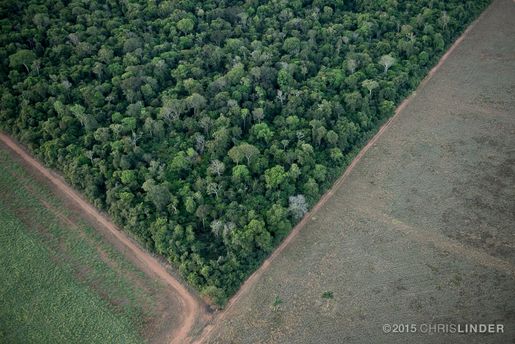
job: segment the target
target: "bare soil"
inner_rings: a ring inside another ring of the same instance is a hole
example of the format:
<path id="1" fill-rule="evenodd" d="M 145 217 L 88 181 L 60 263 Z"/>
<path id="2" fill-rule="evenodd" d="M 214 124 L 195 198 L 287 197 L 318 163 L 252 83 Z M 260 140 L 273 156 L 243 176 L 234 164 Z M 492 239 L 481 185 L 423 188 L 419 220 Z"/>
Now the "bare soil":
<path id="1" fill-rule="evenodd" d="M 197 342 L 224 343 L 454 342 L 502 343 L 515 340 L 515 234 L 515 97 L 515 6 L 511 0 L 496 0 L 484 13 L 456 42 L 411 97 L 399 107 L 396 114 L 361 151 L 345 173 L 275 252 L 251 277 L 199 338 Z M 501 323 L 505 325 L 505 334 L 463 336 L 407 334 L 385 335 L 382 330 L 383 323 Z M 277 295 L 283 302 L 275 311 L 271 305 Z M 326 291 L 332 291 L 335 299 L 325 300 L 320 297 Z"/>

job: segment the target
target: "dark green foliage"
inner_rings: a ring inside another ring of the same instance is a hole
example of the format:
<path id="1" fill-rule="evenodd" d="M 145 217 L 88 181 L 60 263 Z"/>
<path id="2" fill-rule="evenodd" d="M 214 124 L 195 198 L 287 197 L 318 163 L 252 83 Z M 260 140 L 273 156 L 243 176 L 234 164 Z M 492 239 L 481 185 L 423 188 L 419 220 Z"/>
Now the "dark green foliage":
<path id="1" fill-rule="evenodd" d="M 273 302 L 271 306 L 271 308 L 273 311 L 277 311 L 279 308 L 279 307 L 283 302 L 283 300 L 277 295 L 276 295 Z"/>
<path id="2" fill-rule="evenodd" d="M 1 69 L 0 127 L 16 136 L 47 164 L 58 169 L 96 205 L 108 211 L 117 222 L 176 265 L 188 281 L 216 302 L 223 303 L 250 273 L 330 185 L 373 131 L 393 112 L 396 105 L 413 90 L 449 44 L 487 4 L 488 0 L 358 1 L 273 2 L 257 1 L 153 1 L 68 1 L 33 0 L 25 3 L 2 1 Z"/>
<path id="3" fill-rule="evenodd" d="M 333 296 L 333 292 L 329 291 L 326 291 L 322 293 L 322 298 L 325 299 L 333 299 L 334 295 Z"/>

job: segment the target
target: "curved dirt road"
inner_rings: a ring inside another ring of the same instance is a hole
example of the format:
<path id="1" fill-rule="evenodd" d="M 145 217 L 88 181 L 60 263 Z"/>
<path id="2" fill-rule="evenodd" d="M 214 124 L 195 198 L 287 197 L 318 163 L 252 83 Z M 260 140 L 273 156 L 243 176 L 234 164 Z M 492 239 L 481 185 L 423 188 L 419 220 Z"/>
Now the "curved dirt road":
<path id="1" fill-rule="evenodd" d="M 51 181 L 55 187 L 73 201 L 88 215 L 92 217 L 108 230 L 134 257 L 146 267 L 148 271 L 157 276 L 166 284 L 170 286 L 174 291 L 181 303 L 182 323 L 178 325 L 177 329 L 172 335 L 171 344 L 181 344 L 187 342 L 189 334 L 195 323 L 201 308 L 196 298 L 177 280 L 163 267 L 159 261 L 137 245 L 123 232 L 95 208 L 86 201 L 75 191 L 58 177 L 36 160 L 29 155 L 21 146 L 7 135 L 0 133 L 0 140 L 28 164 L 41 174 Z"/>

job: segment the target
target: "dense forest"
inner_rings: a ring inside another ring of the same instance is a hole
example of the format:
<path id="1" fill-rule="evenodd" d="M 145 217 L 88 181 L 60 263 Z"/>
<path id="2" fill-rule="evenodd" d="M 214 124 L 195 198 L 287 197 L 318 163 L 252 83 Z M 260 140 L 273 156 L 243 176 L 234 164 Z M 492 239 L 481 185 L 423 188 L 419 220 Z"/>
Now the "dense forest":
<path id="1" fill-rule="evenodd" d="M 416 86 L 456 37 L 487 6 L 489 0 L 245 0 L 170 1 L 102 0 L 51 0 L 3 1 L 0 5 L 1 19 L 0 83 L 1 91 L 0 127 L 24 143 L 42 162 L 62 172 L 66 179 L 121 226 L 172 263 L 188 281 L 214 303 L 222 304 L 286 235 L 344 169 L 358 149 Z"/>

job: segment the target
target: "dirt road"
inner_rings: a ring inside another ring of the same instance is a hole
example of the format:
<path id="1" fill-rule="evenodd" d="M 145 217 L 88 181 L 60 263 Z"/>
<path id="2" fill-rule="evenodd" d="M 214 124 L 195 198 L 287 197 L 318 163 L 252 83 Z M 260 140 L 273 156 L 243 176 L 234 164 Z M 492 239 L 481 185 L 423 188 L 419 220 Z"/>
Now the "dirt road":
<path id="1" fill-rule="evenodd" d="M 0 133 L 0 140 L 21 158 L 31 167 L 50 181 L 59 192 L 63 194 L 71 200 L 89 216 L 93 218 L 116 238 L 131 254 L 140 264 L 146 272 L 156 276 L 171 287 L 180 301 L 182 321 L 172 335 L 171 344 L 182 344 L 188 341 L 189 334 L 195 323 L 197 318 L 201 315 L 201 308 L 197 299 L 177 280 L 171 275 L 159 261 L 134 242 L 123 232 L 107 218 L 85 200 L 59 177 L 53 173 L 33 158 L 16 142 L 7 135 Z"/>
<path id="2" fill-rule="evenodd" d="M 229 301 L 225 309 L 214 319 L 212 324 L 207 325 L 199 337 L 195 340 L 194 344 L 200 344 L 206 341 L 209 337 L 214 328 L 223 322 L 228 312 L 242 297 L 248 293 L 272 263 L 298 235 L 300 232 L 318 211 L 331 199 L 334 194 L 341 186 L 354 168 L 366 153 L 392 124 L 398 116 L 411 101 L 415 94 L 415 91 L 399 105 L 396 110 L 394 115 L 384 124 L 367 144 L 362 149 L 355 157 L 351 163 L 344 172 L 334 184 L 322 197 L 319 201 L 304 217 L 293 229 L 280 245 L 245 282 L 239 290 Z M 450 55 L 463 40 L 470 31 L 484 15 L 489 10 L 487 9 L 470 25 L 441 58 L 438 63 L 432 68 L 428 74 L 422 81 L 418 87 L 423 87 L 433 76 L 440 68 Z"/>

